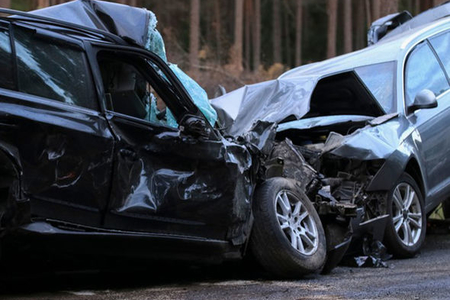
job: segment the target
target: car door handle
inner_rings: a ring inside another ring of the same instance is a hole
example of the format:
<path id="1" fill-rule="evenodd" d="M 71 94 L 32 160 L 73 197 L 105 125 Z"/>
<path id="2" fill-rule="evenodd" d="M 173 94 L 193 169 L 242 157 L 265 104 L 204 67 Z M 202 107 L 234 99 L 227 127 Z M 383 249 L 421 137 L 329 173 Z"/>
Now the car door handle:
<path id="1" fill-rule="evenodd" d="M 127 149 L 123 149 L 119 150 L 119 152 L 122 157 L 123 158 L 133 160 L 137 160 L 137 155 L 135 151 Z"/>

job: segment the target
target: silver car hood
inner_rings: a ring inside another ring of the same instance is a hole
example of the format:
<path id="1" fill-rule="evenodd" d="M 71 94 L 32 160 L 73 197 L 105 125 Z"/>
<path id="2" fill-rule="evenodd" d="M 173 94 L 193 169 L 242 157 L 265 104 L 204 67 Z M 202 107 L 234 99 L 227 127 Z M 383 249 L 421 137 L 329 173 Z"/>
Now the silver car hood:
<path id="1" fill-rule="evenodd" d="M 286 80 L 280 79 L 245 86 L 213 100 L 212 103 L 218 114 L 224 128 L 227 133 L 234 136 L 242 134 L 248 131 L 257 120 L 277 123 L 291 116 L 298 120 L 309 111 L 310 105 L 309 101 L 316 85 L 320 77 L 308 76 Z"/>

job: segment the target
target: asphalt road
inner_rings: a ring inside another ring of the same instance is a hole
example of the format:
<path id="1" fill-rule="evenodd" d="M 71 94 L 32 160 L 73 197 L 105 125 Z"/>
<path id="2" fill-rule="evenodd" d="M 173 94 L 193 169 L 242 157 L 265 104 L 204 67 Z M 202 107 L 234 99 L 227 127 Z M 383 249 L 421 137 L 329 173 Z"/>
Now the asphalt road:
<path id="1" fill-rule="evenodd" d="M 217 267 L 165 267 L 148 265 L 138 270 L 100 272 L 96 271 L 84 272 L 71 272 L 41 273 L 37 272 L 25 277 L 16 275 L 0 282 L 2 293 L 0 299 L 17 300 L 31 299 L 35 300 L 68 299 L 72 300 L 133 299 L 141 300 L 148 299 L 191 299 L 195 300 L 210 299 L 281 299 L 286 300 L 323 299 L 450 299 L 450 233 L 437 233 L 427 235 L 426 243 L 420 255 L 413 259 L 388 261 L 388 268 L 360 268 L 338 267 L 329 275 L 316 275 L 301 280 L 289 281 L 265 280 L 262 273 L 251 271 L 241 266 L 229 265 Z"/>

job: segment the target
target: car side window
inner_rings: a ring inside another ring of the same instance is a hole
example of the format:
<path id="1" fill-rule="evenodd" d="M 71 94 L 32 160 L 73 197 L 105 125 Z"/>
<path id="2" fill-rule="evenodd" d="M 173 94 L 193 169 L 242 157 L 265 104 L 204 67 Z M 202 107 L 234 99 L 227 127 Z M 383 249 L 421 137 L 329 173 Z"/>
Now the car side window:
<path id="1" fill-rule="evenodd" d="M 355 69 L 356 72 L 361 79 L 376 99 L 384 109 L 387 114 L 392 113 L 396 111 L 396 107 L 394 99 L 395 66 L 395 62 L 386 62 L 377 64 L 360 67 Z"/>
<path id="2" fill-rule="evenodd" d="M 179 127 L 174 116 L 167 107 L 166 104 L 154 88 L 153 84 L 147 81 L 138 69 L 130 62 L 122 61 L 114 57 L 106 57 L 100 54 L 98 60 L 103 82 L 106 99 L 106 109 L 160 125 L 176 128 Z"/>
<path id="3" fill-rule="evenodd" d="M 12 50 L 10 37 L 8 29 L 0 23 L 0 71 L 1 69 L 0 76 L 0 88 L 15 89 L 14 79 L 13 74 L 13 69 Z"/>
<path id="4" fill-rule="evenodd" d="M 450 75 L 450 54 L 449 56 L 450 50 L 450 32 L 446 32 L 430 39 L 430 42 L 438 55 L 448 75 L 449 73 Z"/>
<path id="5" fill-rule="evenodd" d="M 427 42 L 424 42 L 420 44 L 413 50 L 408 59 L 405 70 L 405 96 L 406 106 L 408 107 L 412 105 L 417 94 L 421 91 L 425 89 L 431 90 L 437 96 L 449 89 L 449 85 L 446 76 L 437 59 L 434 53 Z"/>
<path id="6" fill-rule="evenodd" d="M 14 34 L 18 73 L 18 90 L 25 93 L 59 101 L 67 104 L 80 106 L 92 109 L 98 109 L 98 105 L 96 100 L 91 77 L 89 72 L 87 61 L 84 52 L 80 49 L 55 41 L 48 39 L 43 39 L 35 35 L 35 31 L 20 27 L 14 27 Z"/>

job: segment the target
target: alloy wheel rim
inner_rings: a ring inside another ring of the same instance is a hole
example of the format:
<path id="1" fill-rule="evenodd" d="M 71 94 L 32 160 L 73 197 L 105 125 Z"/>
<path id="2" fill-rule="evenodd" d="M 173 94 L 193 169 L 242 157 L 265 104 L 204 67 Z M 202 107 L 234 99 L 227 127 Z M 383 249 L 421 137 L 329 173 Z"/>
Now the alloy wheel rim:
<path id="1" fill-rule="evenodd" d="M 392 216 L 395 232 L 402 243 L 407 246 L 413 246 L 418 242 L 422 232 L 422 211 L 417 193 L 411 185 L 407 183 L 401 183 L 395 188 L 392 199 Z"/>
<path id="2" fill-rule="evenodd" d="M 297 197 L 287 191 L 281 191 L 276 195 L 275 208 L 276 214 L 279 226 L 294 249 L 304 255 L 312 255 L 317 250 L 319 240 L 317 226 L 314 220 L 305 206 Z"/>

